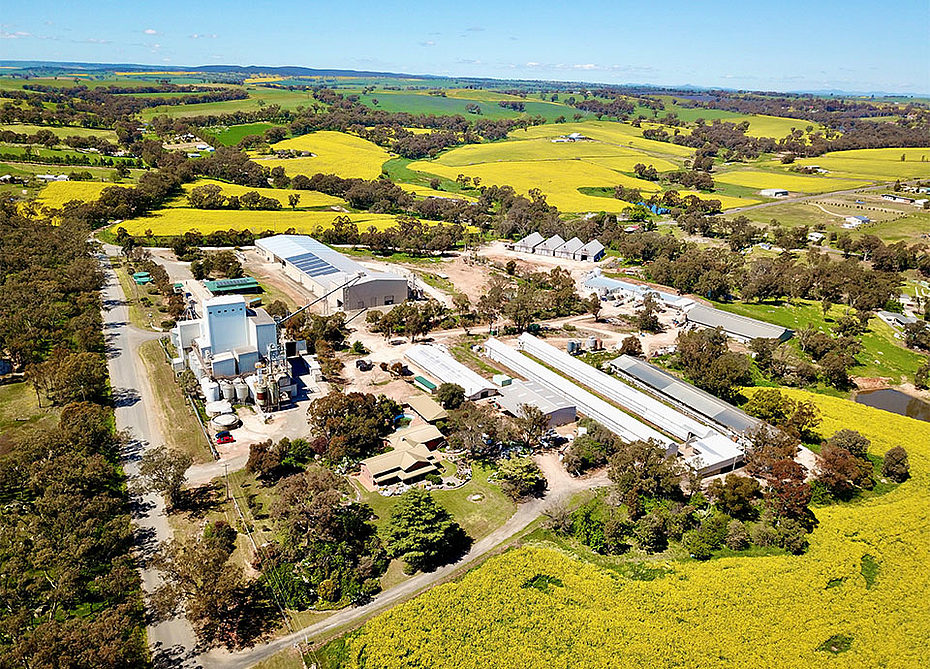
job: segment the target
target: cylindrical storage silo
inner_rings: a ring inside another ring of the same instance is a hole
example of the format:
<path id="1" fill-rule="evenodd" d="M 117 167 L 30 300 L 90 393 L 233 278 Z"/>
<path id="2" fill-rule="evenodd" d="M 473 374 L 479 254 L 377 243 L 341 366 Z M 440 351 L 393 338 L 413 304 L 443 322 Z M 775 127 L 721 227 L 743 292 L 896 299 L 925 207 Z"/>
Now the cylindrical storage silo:
<path id="1" fill-rule="evenodd" d="M 228 380 L 224 380 L 220 382 L 220 387 L 222 394 L 223 399 L 231 402 L 235 400 L 236 395 L 234 387 L 232 382 Z"/>
<path id="2" fill-rule="evenodd" d="M 218 383 L 208 377 L 204 377 L 201 381 L 201 386 L 206 402 L 214 402 L 220 400 L 220 387 Z"/>
<path id="3" fill-rule="evenodd" d="M 250 393 L 248 385 L 241 379 L 237 378 L 234 383 L 234 387 L 237 403 L 244 403 L 249 400 Z"/>

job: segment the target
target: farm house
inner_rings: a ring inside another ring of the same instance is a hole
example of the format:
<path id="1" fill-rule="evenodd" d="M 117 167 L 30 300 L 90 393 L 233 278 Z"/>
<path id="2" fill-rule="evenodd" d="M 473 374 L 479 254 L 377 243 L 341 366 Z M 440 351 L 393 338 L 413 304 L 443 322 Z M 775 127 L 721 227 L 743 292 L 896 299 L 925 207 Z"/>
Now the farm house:
<path id="1" fill-rule="evenodd" d="M 400 303 L 407 299 L 409 291 L 408 280 L 404 277 L 393 274 L 373 271 L 307 235 L 278 235 L 256 240 L 255 246 L 267 262 L 280 265 L 288 277 L 304 287 L 317 298 L 330 293 L 326 300 L 327 308 L 334 310 L 352 310 Z"/>
<path id="2" fill-rule="evenodd" d="M 438 458 L 424 446 L 415 446 L 407 448 L 396 449 L 364 460 L 360 463 L 360 479 L 370 488 L 398 483 L 410 484 L 423 480 L 427 475 L 440 473 Z"/>

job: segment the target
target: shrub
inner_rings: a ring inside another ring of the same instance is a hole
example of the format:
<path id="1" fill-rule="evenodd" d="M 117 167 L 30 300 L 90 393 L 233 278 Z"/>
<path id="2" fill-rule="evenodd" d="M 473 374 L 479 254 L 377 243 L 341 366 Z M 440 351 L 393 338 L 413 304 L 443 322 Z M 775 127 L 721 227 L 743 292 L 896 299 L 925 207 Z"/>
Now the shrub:
<path id="1" fill-rule="evenodd" d="M 636 524 L 635 535 L 640 548 L 650 553 L 661 552 L 667 547 L 667 536 L 664 522 L 660 516 L 653 511 L 643 516 Z"/>
<path id="2" fill-rule="evenodd" d="M 779 541 L 779 535 L 777 530 L 771 525 L 764 522 L 761 522 L 754 525 L 750 533 L 752 543 L 762 547 L 769 547 L 778 545 Z"/>
<path id="3" fill-rule="evenodd" d="M 882 469 L 882 475 L 896 482 L 902 482 L 909 477 L 909 464 L 907 452 L 901 446 L 895 446 L 885 453 Z"/>
<path id="4" fill-rule="evenodd" d="M 744 525 L 741 521 L 734 519 L 728 525 L 725 543 L 728 548 L 739 551 L 744 550 L 749 546 L 750 542 L 749 534 Z"/>
<path id="5" fill-rule="evenodd" d="M 789 518 L 781 521 L 778 528 L 779 542 L 784 549 L 794 554 L 799 554 L 804 552 L 808 545 L 807 530 L 801 523 L 793 519 Z"/>
<path id="6" fill-rule="evenodd" d="M 320 598 L 321 599 L 328 602 L 335 602 L 339 600 L 340 596 L 340 587 L 339 582 L 333 579 L 326 579 L 321 581 L 317 589 L 317 593 Z"/>

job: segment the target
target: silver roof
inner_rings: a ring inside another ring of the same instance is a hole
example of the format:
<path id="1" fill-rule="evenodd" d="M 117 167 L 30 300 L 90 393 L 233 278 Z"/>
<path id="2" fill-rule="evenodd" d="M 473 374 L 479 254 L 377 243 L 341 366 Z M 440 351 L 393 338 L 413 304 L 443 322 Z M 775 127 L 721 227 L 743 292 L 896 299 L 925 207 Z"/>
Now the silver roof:
<path id="1" fill-rule="evenodd" d="M 779 339 L 791 334 L 791 331 L 783 327 L 699 304 L 696 304 L 685 312 L 688 321 L 707 327 L 715 328 L 720 327 L 727 332 L 746 339 L 765 338 Z"/>
<path id="2" fill-rule="evenodd" d="M 540 245 L 536 247 L 536 250 L 544 250 L 553 251 L 560 247 L 565 241 L 562 237 L 556 234 L 548 239 Z"/>
<path id="3" fill-rule="evenodd" d="M 464 389 L 466 398 L 473 398 L 485 391 L 498 391 L 499 389 L 489 381 L 456 360 L 443 346 L 418 344 L 411 347 L 404 355 L 409 361 L 441 382 L 458 384 Z"/>
<path id="4" fill-rule="evenodd" d="M 629 355 L 623 355 L 610 362 L 611 366 L 618 371 L 651 388 L 661 395 L 729 429 L 739 433 L 753 430 L 761 424 L 759 420 L 750 416 L 736 407 L 694 386 L 655 366 Z"/>
<path id="5" fill-rule="evenodd" d="M 560 395 L 534 381 L 524 381 L 514 380 L 511 384 L 500 388 L 500 396 L 497 401 L 501 408 L 516 416 L 520 414 L 520 408 L 526 404 L 535 406 L 547 415 L 566 409 L 575 410 L 575 406 Z"/>

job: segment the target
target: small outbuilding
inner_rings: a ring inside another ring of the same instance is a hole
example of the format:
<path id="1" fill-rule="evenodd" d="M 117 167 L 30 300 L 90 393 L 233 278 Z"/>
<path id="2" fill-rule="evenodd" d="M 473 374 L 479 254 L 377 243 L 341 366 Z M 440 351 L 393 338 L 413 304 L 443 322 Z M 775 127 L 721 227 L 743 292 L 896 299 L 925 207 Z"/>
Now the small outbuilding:
<path id="1" fill-rule="evenodd" d="M 502 410 L 513 416 L 521 416 L 523 405 L 530 405 L 539 409 L 549 419 L 549 428 L 570 423 L 576 420 L 576 407 L 564 399 L 564 397 L 548 389 L 544 386 L 536 382 L 514 380 L 512 383 L 502 388 L 500 397 L 494 400 Z"/>
<path id="2" fill-rule="evenodd" d="M 770 189 L 764 189 L 759 191 L 759 193 L 762 197 L 773 198 L 781 198 L 789 196 L 789 192 L 784 189 L 772 188 Z"/>
<path id="3" fill-rule="evenodd" d="M 434 423 L 448 418 L 448 413 L 439 403 L 427 396 L 418 395 L 407 400 L 406 404 L 427 423 Z"/>

